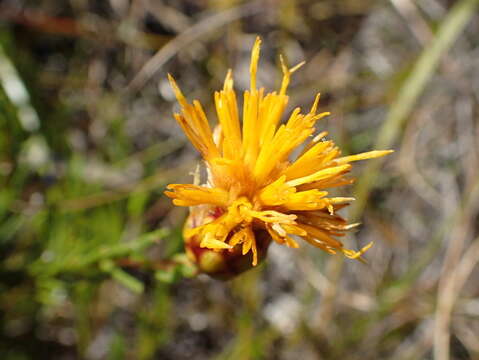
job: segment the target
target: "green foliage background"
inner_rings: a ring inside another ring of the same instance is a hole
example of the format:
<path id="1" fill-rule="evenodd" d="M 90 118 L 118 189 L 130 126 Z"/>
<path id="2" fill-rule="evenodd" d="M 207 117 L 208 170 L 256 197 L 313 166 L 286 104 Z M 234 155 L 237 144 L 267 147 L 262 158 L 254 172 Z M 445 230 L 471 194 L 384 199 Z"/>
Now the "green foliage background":
<path id="1" fill-rule="evenodd" d="M 477 0 L 421 0 L 359 1 L 339 0 L 245 1 L 1 0 L 0 5 L 0 349 L 1 359 L 474 359 L 479 357 L 478 267 L 479 153 L 479 81 Z M 368 266 L 329 256 L 304 244 L 299 251 L 272 246 L 267 262 L 227 283 L 194 274 L 183 256 L 181 229 L 187 210 L 173 207 L 162 193 L 167 183 L 188 182 L 199 159 L 170 115 L 177 107 L 165 75 L 172 72 L 189 98 L 200 98 L 213 120 L 213 91 L 219 88 L 228 68 L 233 68 L 238 91 L 248 86 L 249 51 L 257 34 L 264 39 L 258 80 L 269 90 L 279 85 L 278 53 L 283 53 L 291 65 L 306 59 L 307 63 L 292 81 L 290 105 L 308 107 L 317 91 L 322 91 L 322 108 L 334 115 L 320 124 L 347 154 L 388 147 L 397 150 L 393 156 L 356 166 L 357 184 L 341 193 L 358 197 L 355 205 L 343 215 L 364 224 L 345 241 L 354 248 L 374 240 L 375 247 L 367 253 Z"/>

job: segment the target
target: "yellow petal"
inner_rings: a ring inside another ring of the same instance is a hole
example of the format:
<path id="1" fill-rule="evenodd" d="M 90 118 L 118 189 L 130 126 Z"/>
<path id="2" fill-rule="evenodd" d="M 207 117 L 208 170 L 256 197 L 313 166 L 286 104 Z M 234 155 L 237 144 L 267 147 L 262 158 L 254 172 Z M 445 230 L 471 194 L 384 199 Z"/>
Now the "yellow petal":
<path id="1" fill-rule="evenodd" d="M 394 150 L 373 150 L 375 151 L 371 151 L 353 155 L 343 157 L 335 160 L 335 163 L 339 165 L 351 162 L 356 161 L 375 158 L 382 157 L 389 154 L 394 152 Z"/>
<path id="2" fill-rule="evenodd" d="M 352 165 L 346 164 L 344 165 L 336 166 L 323 169 L 316 172 L 310 175 L 296 179 L 291 180 L 286 183 L 290 186 L 296 186 L 324 179 L 335 176 L 338 174 L 341 174 L 350 170 L 351 166 Z"/>
<path id="3" fill-rule="evenodd" d="M 233 247 L 232 246 L 226 243 L 210 237 L 204 237 L 200 243 L 200 247 L 203 247 L 211 249 L 230 249 Z"/>

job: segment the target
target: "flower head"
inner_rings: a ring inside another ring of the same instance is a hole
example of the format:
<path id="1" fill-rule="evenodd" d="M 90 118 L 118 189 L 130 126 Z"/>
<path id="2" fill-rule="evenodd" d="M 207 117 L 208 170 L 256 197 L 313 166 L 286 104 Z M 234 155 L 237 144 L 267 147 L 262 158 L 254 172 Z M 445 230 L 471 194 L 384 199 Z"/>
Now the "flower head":
<path id="1" fill-rule="evenodd" d="M 384 156 L 392 151 L 374 151 L 343 157 L 333 141 L 325 139 L 327 131 L 314 136 L 316 122 L 330 113 L 318 113 L 319 93 L 309 112 L 303 114 L 299 108 L 294 109 L 285 123 L 280 122 L 288 102 L 287 90 L 291 76 L 303 63 L 289 69 L 281 59 L 283 78 L 280 90 L 265 94 L 264 88 L 257 89 L 256 80 L 261 41 L 258 37 L 252 49 L 250 71 L 250 89 L 244 92 L 242 116 L 241 122 L 231 71 L 227 73 L 223 89 L 214 93 L 218 124 L 214 132 L 199 101 L 188 102 L 171 76 L 168 76 L 181 108 L 181 114 L 175 114 L 175 118 L 191 142 L 205 161 L 209 177 L 205 184 L 171 184 L 165 194 L 173 199 L 175 205 L 193 207 L 184 231 L 187 253 L 197 261 L 202 249 L 209 249 L 208 256 L 218 258 L 213 268 L 217 265 L 224 271 L 226 257 L 247 257 L 254 267 L 267 248 L 271 239 L 279 244 L 297 248 L 299 238 L 331 254 L 341 253 L 350 258 L 359 258 L 372 244 L 366 246 L 358 251 L 346 249 L 338 239 L 357 224 L 349 224 L 336 212 L 355 199 L 347 197 L 329 197 L 328 189 L 350 184 L 355 180 L 345 177 L 354 161 Z M 307 142 L 299 155 L 292 161 L 291 155 L 303 142 Z"/>

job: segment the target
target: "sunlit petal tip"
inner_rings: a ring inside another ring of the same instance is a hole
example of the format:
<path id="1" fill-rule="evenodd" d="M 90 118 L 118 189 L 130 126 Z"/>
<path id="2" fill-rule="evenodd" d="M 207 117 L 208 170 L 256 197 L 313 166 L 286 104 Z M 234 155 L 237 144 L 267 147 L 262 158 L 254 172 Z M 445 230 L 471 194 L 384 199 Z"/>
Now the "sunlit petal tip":
<path id="1" fill-rule="evenodd" d="M 279 57 L 281 67 L 283 74 L 284 75 L 288 75 L 290 71 L 285 62 L 284 58 L 282 54 L 280 54 Z"/>
<path id="2" fill-rule="evenodd" d="M 181 106 L 185 107 L 187 104 L 186 98 L 185 97 L 181 91 L 173 76 L 172 75 L 168 73 L 168 79 L 175 95 L 175 96 L 180 104 Z"/>
<path id="3" fill-rule="evenodd" d="M 251 90 L 255 90 L 256 88 L 256 77 L 259 59 L 260 54 L 261 42 L 261 38 L 258 36 L 255 41 L 252 51 L 251 56 L 250 70 L 251 78 Z"/>
<path id="4" fill-rule="evenodd" d="M 331 115 L 331 113 L 329 112 L 323 112 L 321 113 L 316 115 L 316 117 L 318 120 Z"/>
<path id="5" fill-rule="evenodd" d="M 365 246 L 358 251 L 343 249 L 343 252 L 345 256 L 351 259 L 358 259 L 367 251 L 373 246 L 373 242 L 371 242 Z"/>
<path id="6" fill-rule="evenodd" d="M 355 223 L 349 224 L 345 226 L 344 225 L 344 230 L 349 230 L 357 227 L 361 225 L 361 223 L 357 222 L 359 223 Z"/>
<path id="7" fill-rule="evenodd" d="M 360 250 L 361 254 L 365 253 L 368 250 L 373 246 L 374 242 L 372 241 L 369 243 Z"/>
<path id="8" fill-rule="evenodd" d="M 301 62 L 289 69 L 289 72 L 292 74 L 298 70 L 307 63 L 305 61 L 301 61 Z"/>
<path id="9" fill-rule="evenodd" d="M 309 113 L 312 115 L 316 114 L 316 113 L 318 107 L 321 96 L 322 95 L 318 92 L 315 97 L 314 101 L 312 105 Z M 325 116 L 329 115 L 329 113 L 324 113 L 322 114 L 328 114 L 323 116 Z"/>
<path id="10" fill-rule="evenodd" d="M 329 134 L 327 131 L 323 131 L 317 135 L 312 139 L 312 143 L 316 143 L 320 141 L 324 138 Z"/>
<path id="11" fill-rule="evenodd" d="M 170 84 L 175 92 L 176 94 L 176 89 L 180 90 L 179 89 L 179 88 L 176 82 L 176 81 L 173 76 L 169 73 L 168 72 L 167 76 Z"/>

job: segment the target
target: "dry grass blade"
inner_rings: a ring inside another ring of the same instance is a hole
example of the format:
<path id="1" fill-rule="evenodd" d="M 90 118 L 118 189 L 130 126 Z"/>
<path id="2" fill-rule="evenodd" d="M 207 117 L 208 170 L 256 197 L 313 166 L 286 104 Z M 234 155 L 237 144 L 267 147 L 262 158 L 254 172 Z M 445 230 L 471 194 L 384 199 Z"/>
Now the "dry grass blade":
<path id="1" fill-rule="evenodd" d="M 379 132 L 378 138 L 374 146 L 375 149 L 379 149 L 388 148 L 392 146 L 400 134 L 401 130 L 428 82 L 431 78 L 439 65 L 441 58 L 450 48 L 464 28 L 475 14 L 474 10 L 479 3 L 479 0 L 463 0 L 457 4 L 449 13 L 440 26 L 436 36 L 429 46 L 425 48 L 413 68 L 410 74 L 399 91 L 397 98 L 391 106 L 390 111 L 386 119 Z M 357 218 L 362 212 L 365 206 L 370 191 L 374 184 L 380 166 L 382 162 L 381 159 L 368 164 L 358 182 L 356 188 L 356 201 L 353 205 L 352 217 Z"/>
<path id="2" fill-rule="evenodd" d="M 199 39 L 208 33 L 242 17 L 248 16 L 261 11 L 262 7 L 260 6 L 261 2 L 255 1 L 242 6 L 232 8 L 208 17 L 188 28 L 163 47 L 143 66 L 126 88 L 126 92 L 135 92 L 141 89 L 156 72 L 181 49 L 194 41 Z"/>
<path id="3" fill-rule="evenodd" d="M 479 195 L 479 180 L 473 186 L 467 197 L 460 219 L 461 219 L 452 231 L 448 245 L 439 283 L 435 321 L 434 334 L 434 349 L 435 359 L 446 360 L 450 359 L 450 325 L 454 304 L 461 290 L 464 283 L 478 260 L 477 255 L 478 251 L 477 240 L 463 253 L 463 249 L 471 228 L 474 217 L 478 209 L 478 204 L 476 200 Z"/>

